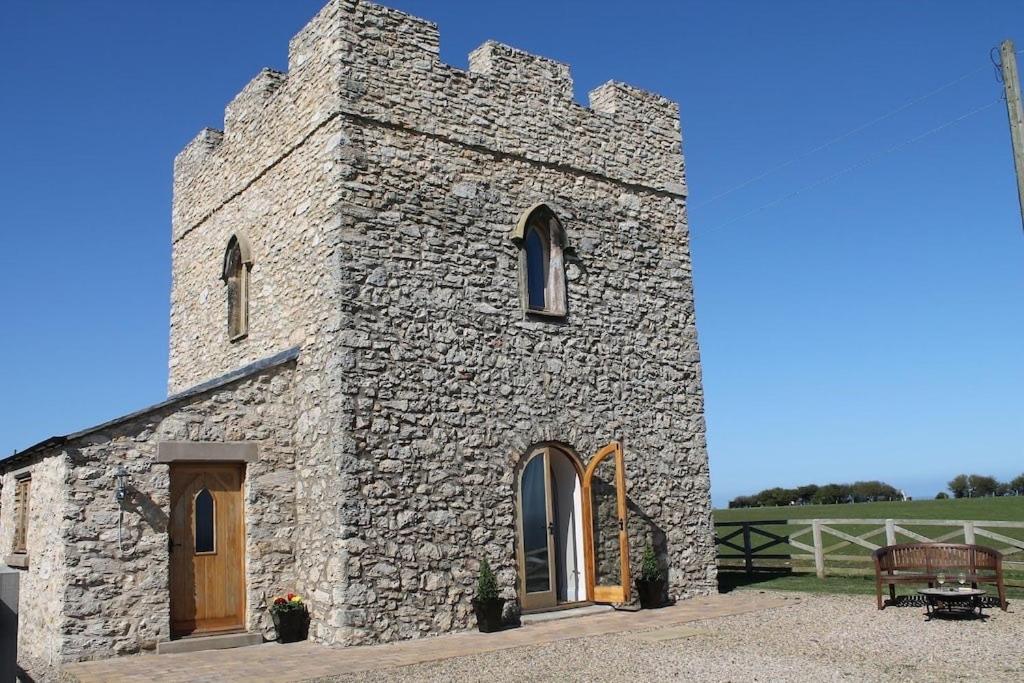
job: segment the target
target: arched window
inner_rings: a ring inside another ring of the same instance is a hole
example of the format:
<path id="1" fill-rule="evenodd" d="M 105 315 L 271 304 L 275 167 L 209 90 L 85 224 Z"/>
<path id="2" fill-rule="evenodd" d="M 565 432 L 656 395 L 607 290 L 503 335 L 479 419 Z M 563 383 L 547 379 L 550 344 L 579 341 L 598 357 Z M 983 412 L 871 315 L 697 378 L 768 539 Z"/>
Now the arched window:
<path id="1" fill-rule="evenodd" d="M 225 282 L 227 291 L 227 315 L 229 340 L 234 341 L 244 338 L 248 332 L 248 276 L 252 261 L 247 241 L 243 237 L 236 235 L 230 238 L 224 258 L 223 273 L 222 277 Z"/>
<path id="2" fill-rule="evenodd" d="M 536 225 L 530 225 L 527 229 L 524 245 L 526 258 L 528 307 L 532 310 L 544 310 L 546 301 L 547 278 L 550 253 L 548 239 Z"/>
<path id="3" fill-rule="evenodd" d="M 196 554 L 216 552 L 215 525 L 215 501 L 209 489 L 204 488 L 195 495 L 194 516 L 194 530 L 195 550 Z"/>
<path id="4" fill-rule="evenodd" d="M 521 274 L 520 278 L 521 294 L 524 308 L 528 313 L 550 316 L 564 316 L 566 312 L 566 290 L 563 260 L 563 250 L 565 238 L 564 229 L 554 212 L 547 205 L 539 204 L 529 209 L 521 216 L 513 233 L 513 238 L 521 245 Z"/>

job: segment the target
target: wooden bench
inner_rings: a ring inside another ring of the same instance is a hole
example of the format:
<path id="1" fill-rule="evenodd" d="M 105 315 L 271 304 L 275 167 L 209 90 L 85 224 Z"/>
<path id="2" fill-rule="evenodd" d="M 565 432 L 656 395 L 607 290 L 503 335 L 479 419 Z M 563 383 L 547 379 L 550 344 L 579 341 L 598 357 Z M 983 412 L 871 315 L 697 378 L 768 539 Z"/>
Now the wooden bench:
<path id="1" fill-rule="evenodd" d="M 926 584 L 932 588 L 940 571 L 946 574 L 948 584 L 956 583 L 958 573 L 963 571 L 972 587 L 976 589 L 979 583 L 995 584 L 1000 606 L 1003 611 L 1007 611 L 1002 565 L 1002 555 L 999 551 L 986 547 L 975 545 L 940 543 L 918 543 L 886 546 L 873 551 L 876 580 L 877 605 L 879 610 L 884 609 L 882 586 L 888 583 L 891 600 L 896 602 L 895 584 Z"/>

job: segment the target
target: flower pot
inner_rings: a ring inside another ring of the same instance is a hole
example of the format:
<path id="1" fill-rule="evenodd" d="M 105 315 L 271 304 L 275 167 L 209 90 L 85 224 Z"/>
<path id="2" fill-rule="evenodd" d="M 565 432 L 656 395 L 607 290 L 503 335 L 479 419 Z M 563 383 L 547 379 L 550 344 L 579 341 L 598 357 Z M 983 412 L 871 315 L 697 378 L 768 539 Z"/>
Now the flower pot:
<path id="1" fill-rule="evenodd" d="M 288 643 L 306 640 L 308 636 L 309 618 L 308 612 L 304 609 L 292 609 L 273 612 L 272 617 L 277 633 L 277 641 L 281 643 Z"/>
<path id="2" fill-rule="evenodd" d="M 638 594 L 640 604 L 642 609 L 650 609 L 659 607 L 664 604 L 663 596 L 664 590 L 664 585 L 662 580 L 658 579 L 652 580 L 636 579 L 635 584 Z"/>
<path id="3" fill-rule="evenodd" d="M 484 633 L 494 632 L 500 630 L 502 626 L 502 615 L 505 602 L 505 598 L 497 598 L 492 600 L 480 601 L 474 598 L 472 602 L 477 622 L 478 630 Z"/>

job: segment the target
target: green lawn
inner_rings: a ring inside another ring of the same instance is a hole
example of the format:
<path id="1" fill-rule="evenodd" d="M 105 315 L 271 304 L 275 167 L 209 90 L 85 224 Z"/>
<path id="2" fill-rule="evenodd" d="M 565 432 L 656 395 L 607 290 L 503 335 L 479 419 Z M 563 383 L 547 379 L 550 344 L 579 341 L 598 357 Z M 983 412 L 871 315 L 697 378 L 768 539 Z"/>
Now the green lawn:
<path id="1" fill-rule="evenodd" d="M 820 519 L 902 519 L 1024 521 L 1024 497 L 893 502 L 714 510 L 715 522 Z M 871 571 L 866 561 L 871 552 L 862 546 L 850 545 L 832 551 L 826 557 L 826 567 L 831 576 L 823 581 L 815 577 L 813 563 L 806 551 L 786 544 L 778 544 L 754 555 L 777 554 L 796 556 L 782 560 L 760 559 L 754 566 L 773 567 L 790 573 L 759 573 L 752 577 L 726 570 L 726 565 L 742 563 L 742 560 L 721 560 L 720 584 L 723 591 L 742 586 L 754 586 L 773 589 L 836 592 L 861 594 L 874 592 L 873 577 L 843 576 L 837 574 Z M 952 531 L 953 527 L 940 527 L 903 524 L 909 530 L 930 538 Z M 780 536 L 792 535 L 807 525 L 766 525 L 764 529 Z M 874 530 L 878 525 L 837 525 L 838 530 L 855 536 Z M 1011 583 L 1024 585 L 1024 572 L 1017 567 L 1007 567 L 1006 577 Z M 1024 529 L 991 529 L 1008 537 L 1024 540 Z M 750 538 L 753 546 L 770 542 L 770 537 L 753 531 Z M 826 548 L 844 541 L 826 532 L 822 539 Z M 977 543 L 1003 549 L 1004 543 L 978 536 Z M 865 539 L 877 545 L 884 545 L 884 533 Z M 721 537 L 738 527 L 720 526 L 717 530 Z M 808 533 L 796 539 L 812 546 L 812 536 Z M 897 542 L 911 542 L 915 540 L 898 534 Z M 1024 562 L 1023 552 L 1007 559 Z M 733 554 L 733 550 L 720 545 L 719 552 Z M 963 542 L 962 532 L 948 542 Z M 1017 597 L 1024 597 L 1024 591 L 1010 590 Z M 742 546 L 742 539 L 738 536 L 731 541 Z"/>
<path id="2" fill-rule="evenodd" d="M 943 519 L 1024 521 L 1024 496 L 1014 497 L 911 501 L 907 502 L 886 502 L 831 505 L 820 505 L 714 510 L 715 522 L 745 520 L 825 518 L 916 519 Z"/>
<path id="3" fill-rule="evenodd" d="M 737 589 L 756 589 L 797 591 L 817 593 L 831 593 L 869 595 L 874 595 L 875 591 L 874 578 L 867 576 L 831 576 L 823 580 L 819 579 L 812 573 L 794 573 L 790 574 L 758 572 L 750 576 L 740 571 L 719 571 L 719 591 L 725 593 Z M 1008 598 L 1024 599 L 1024 589 L 1009 586 L 1006 591 Z M 914 595 L 917 587 L 897 586 L 897 595 Z M 987 585 L 984 588 L 994 595 L 994 587 Z"/>

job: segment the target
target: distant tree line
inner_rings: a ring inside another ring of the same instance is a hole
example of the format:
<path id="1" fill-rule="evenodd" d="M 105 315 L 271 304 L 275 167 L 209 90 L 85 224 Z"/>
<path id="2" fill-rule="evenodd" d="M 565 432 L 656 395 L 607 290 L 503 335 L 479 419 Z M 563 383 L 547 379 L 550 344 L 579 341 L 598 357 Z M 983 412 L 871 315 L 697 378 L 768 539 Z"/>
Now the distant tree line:
<path id="1" fill-rule="evenodd" d="M 965 498 L 1014 495 L 1024 495 L 1024 473 L 1009 481 L 1001 482 L 994 477 L 975 474 L 959 474 L 950 481 L 947 485 L 954 498 Z M 948 498 L 944 491 L 935 498 Z"/>
<path id="2" fill-rule="evenodd" d="M 738 496 L 729 502 L 729 508 L 740 508 L 816 504 L 829 504 L 880 501 L 903 500 L 903 493 L 891 485 L 877 480 L 855 482 L 851 484 L 828 484 L 820 486 L 811 484 L 794 488 L 777 487 L 764 490 L 756 494 L 747 496 Z"/>

